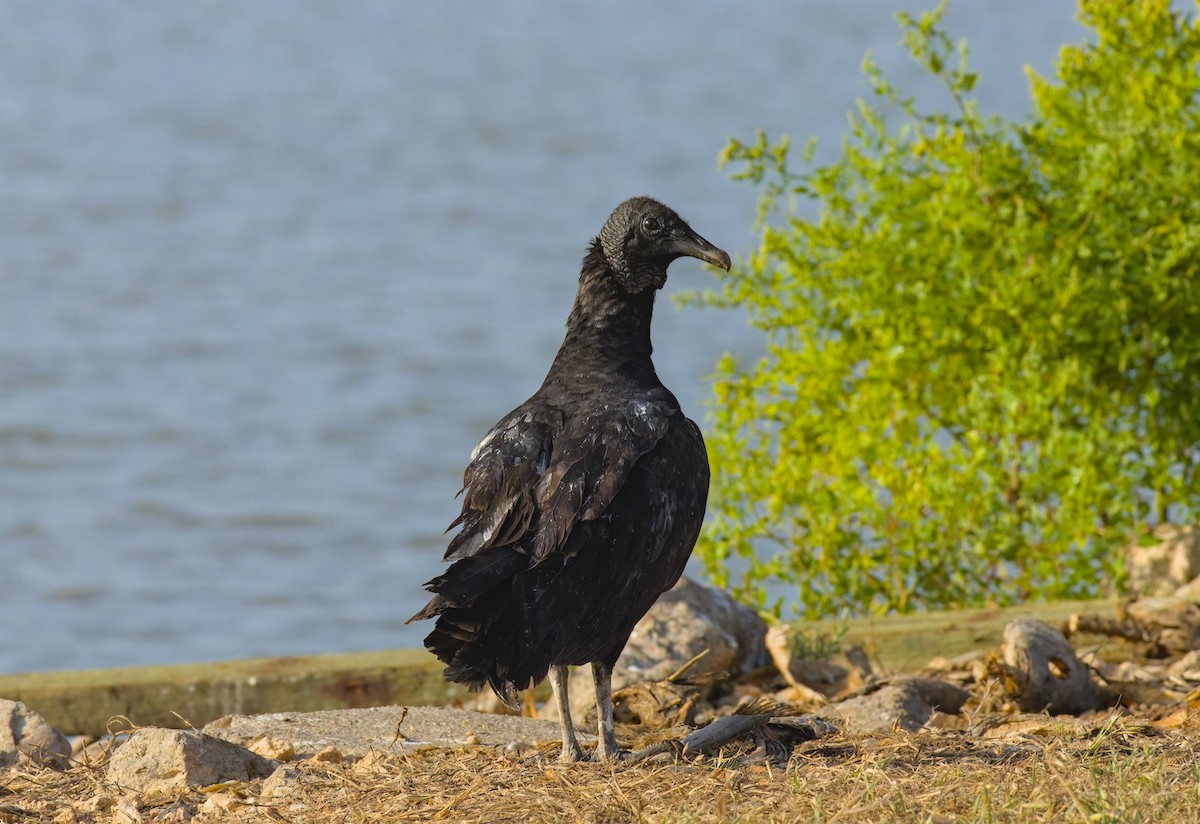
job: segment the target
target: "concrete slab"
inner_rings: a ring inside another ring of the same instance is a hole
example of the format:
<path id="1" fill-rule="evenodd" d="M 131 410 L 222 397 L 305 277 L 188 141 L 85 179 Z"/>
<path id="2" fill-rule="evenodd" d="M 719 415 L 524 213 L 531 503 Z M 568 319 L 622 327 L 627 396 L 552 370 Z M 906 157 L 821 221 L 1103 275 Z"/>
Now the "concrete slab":
<path id="1" fill-rule="evenodd" d="M 125 715 L 134 725 L 176 728 L 202 725 L 226 715 L 248 715 L 287 709 L 296 713 L 397 704 L 441 706 L 468 695 L 464 687 L 444 682 L 443 664 L 425 650 L 396 650 L 388 651 L 256 659 L 163 666 L 0 675 L 0 697 L 24 702 L 65 734 L 105 735 L 111 718 Z"/>
<path id="2" fill-rule="evenodd" d="M 349 758 L 361 758 L 373 749 L 385 751 L 426 746 L 454 747 L 475 744 L 488 746 L 529 745 L 562 741 L 558 721 L 486 714 L 457 709 L 423 706 L 386 706 L 373 708 L 319 711 L 307 713 L 277 713 L 243 716 L 226 716 L 205 726 L 202 732 L 245 746 L 264 736 L 291 742 L 298 757 L 308 756 L 332 744 Z M 582 741 L 592 741 L 592 736 L 580 735 Z"/>

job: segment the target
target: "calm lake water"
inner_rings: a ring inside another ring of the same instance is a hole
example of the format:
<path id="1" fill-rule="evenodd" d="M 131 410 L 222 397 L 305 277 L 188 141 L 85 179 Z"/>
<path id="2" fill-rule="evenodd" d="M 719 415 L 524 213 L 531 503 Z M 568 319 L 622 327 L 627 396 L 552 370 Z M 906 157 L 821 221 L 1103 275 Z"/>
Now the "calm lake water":
<path id="1" fill-rule="evenodd" d="M 437 573 L 463 465 L 483 430 L 536 389 L 559 342 L 585 246 L 618 201 L 635 194 L 654 194 L 681 212 L 699 232 L 737 256 L 751 249 L 755 191 L 719 172 L 714 159 L 730 135 L 751 138 L 755 129 L 821 139 L 830 157 L 856 97 L 868 93 L 858 66 L 869 48 L 901 84 L 939 105 L 938 89 L 904 57 L 891 13 L 901 2 L 666 2 L 328 3 L 306 0 L 200 2 L 3 0 L 0 13 L 0 582 L 6 619 L 0 635 L 0 673 L 417 646 L 428 628 L 402 624 L 425 601 L 420 583 Z M 1009 116 L 1026 112 L 1024 64 L 1047 71 L 1060 44 L 1082 39 L 1070 2 L 955 0 L 949 25 L 972 43 L 984 107 Z M 753 357 L 760 342 L 738 314 L 675 310 L 661 300 L 654 333 L 659 372 L 693 417 L 703 418 L 709 373 L 722 351 Z M 712 282 L 699 263 L 676 263 L 667 292 Z"/>

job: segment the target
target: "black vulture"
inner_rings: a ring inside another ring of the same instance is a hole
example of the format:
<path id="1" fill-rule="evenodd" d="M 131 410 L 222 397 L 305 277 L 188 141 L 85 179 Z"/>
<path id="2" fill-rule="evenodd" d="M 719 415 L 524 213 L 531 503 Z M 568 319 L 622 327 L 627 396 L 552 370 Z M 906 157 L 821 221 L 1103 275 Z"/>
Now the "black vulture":
<path id="1" fill-rule="evenodd" d="M 451 567 L 425 586 L 434 596 L 411 620 L 438 617 L 424 645 L 446 664 L 445 678 L 477 690 L 487 683 L 511 708 L 519 708 L 517 692 L 550 677 L 562 725 L 564 762 L 583 759 L 570 714 L 567 692 L 567 666 L 591 664 L 596 690 L 599 725 L 598 761 L 621 757 L 613 732 L 610 674 L 636 623 L 680 577 L 697 538 L 706 505 L 710 471 L 701 432 L 659 380 L 651 359 L 650 327 L 655 294 L 666 282 L 668 264 L 686 255 L 729 270 L 730 257 L 697 234 L 673 210 L 646 196 L 620 203 L 588 247 L 563 342 L 540 389 L 524 403 L 500 420 L 475 447 L 464 475 L 462 512 L 447 531 L 457 528 L 444 557 Z"/>

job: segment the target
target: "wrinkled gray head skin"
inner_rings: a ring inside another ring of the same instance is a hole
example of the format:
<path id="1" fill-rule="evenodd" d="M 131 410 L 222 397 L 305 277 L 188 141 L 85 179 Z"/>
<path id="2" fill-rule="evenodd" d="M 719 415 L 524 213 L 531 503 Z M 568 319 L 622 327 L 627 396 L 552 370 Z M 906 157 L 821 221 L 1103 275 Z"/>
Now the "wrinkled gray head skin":
<path id="1" fill-rule="evenodd" d="M 729 255 L 697 234 L 672 209 L 649 197 L 635 197 L 624 202 L 615 209 L 598 235 L 602 251 L 622 287 L 627 291 L 636 294 L 648 289 L 661 289 L 666 281 L 668 264 L 679 257 L 690 256 L 727 270 L 731 267 Z"/>

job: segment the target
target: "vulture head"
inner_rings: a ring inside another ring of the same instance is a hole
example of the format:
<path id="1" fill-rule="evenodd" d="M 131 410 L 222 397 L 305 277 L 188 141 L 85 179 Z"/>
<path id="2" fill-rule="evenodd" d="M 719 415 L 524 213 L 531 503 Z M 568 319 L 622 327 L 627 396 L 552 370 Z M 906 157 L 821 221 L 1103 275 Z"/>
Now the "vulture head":
<path id="1" fill-rule="evenodd" d="M 694 231 L 672 209 L 649 197 L 634 197 L 620 204 L 612 213 L 598 235 L 599 245 L 612 271 L 623 288 L 630 293 L 639 293 L 647 289 L 661 289 L 666 281 L 668 264 L 681 257 L 693 257 L 728 271 L 731 264 L 729 254 L 714 246 Z"/>

